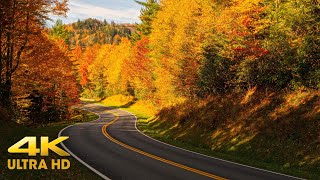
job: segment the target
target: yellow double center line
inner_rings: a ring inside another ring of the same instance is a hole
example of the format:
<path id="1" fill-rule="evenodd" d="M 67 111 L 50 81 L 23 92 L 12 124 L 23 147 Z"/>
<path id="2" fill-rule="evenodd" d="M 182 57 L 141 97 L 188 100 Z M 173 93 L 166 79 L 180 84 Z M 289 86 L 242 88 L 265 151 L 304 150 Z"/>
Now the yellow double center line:
<path id="1" fill-rule="evenodd" d="M 143 155 L 157 160 L 174 166 L 190 171 L 207 177 L 219 180 L 228 180 L 226 179 L 209 173 L 196 169 L 180 164 L 163 158 L 159 157 L 143 151 L 130 146 L 119 141 L 114 138 L 107 132 L 107 128 L 119 119 L 119 115 L 113 112 L 109 111 L 108 112 L 115 115 L 115 118 L 110 122 L 106 124 L 102 127 L 102 132 L 108 139 L 117 144 L 123 146 L 123 147 L 138 153 Z"/>

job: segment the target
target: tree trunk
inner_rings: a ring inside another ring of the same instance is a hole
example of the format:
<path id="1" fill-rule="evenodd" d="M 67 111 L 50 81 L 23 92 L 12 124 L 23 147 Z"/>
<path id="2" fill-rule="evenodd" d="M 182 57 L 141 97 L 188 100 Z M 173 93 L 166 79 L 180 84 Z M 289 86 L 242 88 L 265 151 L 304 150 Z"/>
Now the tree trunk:
<path id="1" fill-rule="evenodd" d="M 1 88 L 0 91 L 1 104 L 4 106 L 10 106 L 11 104 L 11 81 L 9 80 L 8 82 L 7 80 L 5 84 L 1 84 L 0 87 Z"/>

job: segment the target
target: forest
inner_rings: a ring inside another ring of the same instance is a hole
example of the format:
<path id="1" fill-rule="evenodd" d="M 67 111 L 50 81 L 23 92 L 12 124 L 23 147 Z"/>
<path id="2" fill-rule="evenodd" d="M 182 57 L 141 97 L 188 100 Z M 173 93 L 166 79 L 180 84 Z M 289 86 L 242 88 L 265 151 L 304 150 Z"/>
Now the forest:
<path id="1" fill-rule="evenodd" d="M 236 1 L 229 2 L 208 0 L 204 1 L 176 2 L 166 0 L 159 3 L 156 1 L 138 2 L 145 7 L 141 11 L 141 24 L 135 25 L 110 23 L 93 19 L 89 19 L 65 25 L 59 19 L 51 29 L 42 27 L 47 14 L 41 14 L 42 20 L 37 16 L 43 7 L 36 7 L 30 12 L 25 9 L 26 3 L 18 1 L 14 4 L 4 2 L 2 9 L 8 9 L 2 13 L 1 42 L 1 98 L 4 105 L 20 102 L 25 97 L 33 93 L 39 94 L 45 102 L 64 103 L 75 100 L 78 92 L 85 98 L 103 99 L 117 94 L 130 95 L 140 100 L 149 100 L 158 107 L 167 107 L 194 98 L 200 98 L 233 92 L 243 92 L 255 87 L 261 90 L 279 91 L 284 89 L 293 90 L 301 88 L 317 90 L 320 84 L 319 51 L 319 2 L 311 0 L 287 1 Z M 49 2 L 46 7 L 51 7 L 53 11 L 66 11 L 66 7 L 60 4 L 53 8 Z M 18 13 L 13 7 L 21 6 Z M 15 20 L 9 20 L 13 16 L 20 16 Z M 58 78 L 54 73 L 65 74 Z M 178 7 L 184 7 L 185 11 L 181 11 Z M 78 81 L 68 80 L 76 77 Z"/>
<path id="2" fill-rule="evenodd" d="M 148 0 L 144 2 L 136 1 L 142 6 L 139 24 L 120 24 L 93 19 L 79 20 L 71 24 L 63 24 L 60 19 L 50 28 L 44 27 L 44 21 L 48 19 L 48 12 L 63 15 L 68 9 L 66 5 L 67 1 L 30 0 L 10 0 L 0 4 L 0 46 L 0 93 L 1 111 L 20 123 L 33 124 L 67 119 L 71 106 L 79 102 L 79 98 L 104 102 L 117 100 L 140 105 L 154 117 L 146 124 L 171 137 L 169 138 L 200 143 L 214 150 L 249 156 L 257 153 L 257 159 L 295 167 L 304 166 L 313 169 L 319 169 L 320 127 L 320 3 L 316 0 L 233 0 L 229 1 L 215 0 Z M 289 153 L 284 147 L 290 148 L 294 153 Z M 274 143 L 268 144 L 268 139 L 272 139 Z M 274 153 L 278 155 L 269 159 Z"/>
<path id="3" fill-rule="evenodd" d="M 79 42 L 77 47 L 71 52 L 75 61 L 84 62 L 78 73 L 83 91 L 82 96 L 89 98 L 98 98 L 102 99 L 117 94 L 131 95 L 140 100 L 149 100 L 164 107 L 178 102 L 182 99 L 199 98 L 231 92 L 243 92 L 256 86 L 259 90 L 268 90 L 279 91 L 285 89 L 297 89 L 302 88 L 318 90 L 320 81 L 319 70 L 319 30 L 318 3 L 314 1 L 274 1 L 234 1 L 230 2 L 208 1 L 173 2 L 166 0 L 158 4 L 155 0 L 142 4 L 146 7 L 142 11 L 140 16 L 142 23 L 136 26 L 137 33 L 124 35 L 120 33 L 120 38 L 115 42 L 95 43 L 94 51 L 89 48 L 80 48 Z M 179 11 L 181 6 L 188 11 Z M 99 36 L 100 32 L 94 35 Z"/>
<path id="4" fill-rule="evenodd" d="M 88 19 L 83 21 L 79 21 L 69 25 L 64 25 L 61 20 L 57 20 L 52 28 L 45 27 L 46 21 L 50 20 L 49 13 L 64 16 L 68 10 L 67 1 L 44 1 L 38 0 L 32 7 L 30 1 L 9 1 L 1 5 L 1 19 L 0 42 L 1 46 L 0 63 L 0 102 L 1 120 L 6 120 L 11 119 L 21 124 L 28 125 L 35 125 L 64 120 L 69 119 L 72 112 L 71 107 L 79 102 L 80 93 L 81 89 L 79 85 L 83 82 L 77 81 L 77 77 L 79 68 L 85 69 L 86 64 L 81 61 L 81 67 L 77 58 L 77 51 L 86 50 L 86 61 L 90 62 L 90 58 L 94 58 L 93 49 L 101 44 L 119 44 L 121 37 L 129 37 L 134 30 L 134 25 L 102 22 L 94 19 Z"/>
<path id="5" fill-rule="evenodd" d="M 140 1 L 142 8 L 140 17 L 141 21 L 129 35 L 121 35 L 118 41 L 99 43 L 84 48 L 78 44 L 71 52 L 73 61 L 78 63 L 77 76 L 81 91 L 81 97 L 85 99 L 94 99 L 105 104 L 125 108 L 132 108 L 137 112 L 143 112 L 150 119 L 138 122 L 138 127 L 150 136 L 163 140 L 173 139 L 224 154 L 231 159 L 243 163 L 249 162 L 253 165 L 310 178 L 318 171 L 319 163 L 320 133 L 320 104 L 319 15 L 319 2 L 311 0 L 283 1 L 255 0 L 238 0 L 228 1 L 202 0 L 180 1 L 166 0 L 160 1 L 150 0 L 145 3 Z M 275 166 L 270 168 L 261 162 L 269 162 Z"/>

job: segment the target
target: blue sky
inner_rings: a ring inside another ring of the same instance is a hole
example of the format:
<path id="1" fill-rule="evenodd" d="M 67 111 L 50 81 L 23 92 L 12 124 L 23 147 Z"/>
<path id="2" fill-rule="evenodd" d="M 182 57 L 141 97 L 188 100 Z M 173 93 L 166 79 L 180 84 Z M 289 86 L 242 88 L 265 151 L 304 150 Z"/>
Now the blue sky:
<path id="1" fill-rule="evenodd" d="M 64 23 L 71 23 L 77 21 L 79 18 L 80 20 L 90 18 L 94 18 L 102 20 L 105 19 L 109 22 L 112 20 L 118 23 L 131 23 L 140 22 L 139 17 L 141 6 L 132 0 L 69 0 L 69 11 L 67 14 L 67 18 L 52 16 L 50 17 L 54 20 L 58 19 L 62 19 Z M 54 22 L 48 22 L 48 25 L 52 25 Z"/>

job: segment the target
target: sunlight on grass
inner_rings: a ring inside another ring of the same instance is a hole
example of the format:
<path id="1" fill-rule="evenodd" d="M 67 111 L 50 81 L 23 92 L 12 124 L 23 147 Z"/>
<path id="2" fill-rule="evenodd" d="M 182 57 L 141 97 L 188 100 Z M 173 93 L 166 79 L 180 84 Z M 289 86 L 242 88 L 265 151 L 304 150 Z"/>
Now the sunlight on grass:
<path id="1" fill-rule="evenodd" d="M 239 146 L 248 142 L 254 138 L 257 134 L 258 133 L 254 133 L 253 135 L 245 137 L 246 138 L 242 138 L 242 140 L 238 141 L 236 145 L 237 146 Z"/>
<path id="2" fill-rule="evenodd" d="M 214 139 L 218 137 L 223 131 L 220 129 L 216 130 L 212 135 L 212 139 Z"/>
<path id="3" fill-rule="evenodd" d="M 252 109 L 248 111 L 247 117 L 248 117 L 254 113 L 267 106 L 271 103 L 271 100 L 268 98 L 264 98 L 266 99 L 262 99 L 260 103 L 261 104 L 258 104 L 251 108 Z"/>
<path id="4" fill-rule="evenodd" d="M 158 109 L 153 105 L 151 101 L 145 100 L 136 100 L 133 96 L 117 95 L 113 95 L 115 96 L 111 96 L 101 101 L 102 104 L 108 106 L 112 107 L 116 107 L 124 109 L 129 109 L 140 113 L 150 117 L 151 116 L 155 115 Z"/>
<path id="5" fill-rule="evenodd" d="M 314 97 L 314 94 L 308 91 L 307 91 L 303 88 L 299 89 L 299 90 L 286 95 L 284 98 L 285 102 L 271 113 L 270 116 L 275 120 L 282 116 L 284 116 L 291 112 L 292 111 L 299 108 L 300 106 L 304 104 L 310 100 Z"/>
<path id="6" fill-rule="evenodd" d="M 257 88 L 258 87 L 254 87 L 254 88 L 249 89 L 244 97 L 241 102 L 241 104 L 247 104 L 250 100 L 250 99 L 255 92 L 256 92 Z"/>
<path id="7" fill-rule="evenodd" d="M 146 121 L 139 121 L 139 129 L 151 136 L 167 141 L 178 144 L 182 143 L 187 147 L 204 147 L 212 153 L 220 155 L 243 163 L 296 175 L 301 175 L 305 177 L 315 177 L 320 160 L 319 152 L 316 150 L 320 148 L 320 138 L 311 135 L 318 134 L 319 114 L 319 92 L 301 89 L 295 91 L 277 92 L 263 92 L 253 88 L 242 94 L 229 94 L 222 96 L 209 97 L 205 99 L 192 101 L 188 101 L 184 103 L 162 109 L 155 117 Z M 280 121 L 273 121 L 276 119 Z"/>
<path id="8" fill-rule="evenodd" d="M 103 100 L 102 103 L 106 105 L 115 106 L 124 106 L 129 103 L 133 101 L 134 101 L 134 97 L 133 96 L 117 95 L 113 95 L 115 96 L 111 96 Z"/>
<path id="9" fill-rule="evenodd" d="M 142 100 L 138 101 L 130 107 L 138 111 L 143 113 L 144 114 L 151 116 L 156 114 L 157 112 L 157 108 L 153 105 L 151 101 Z"/>

